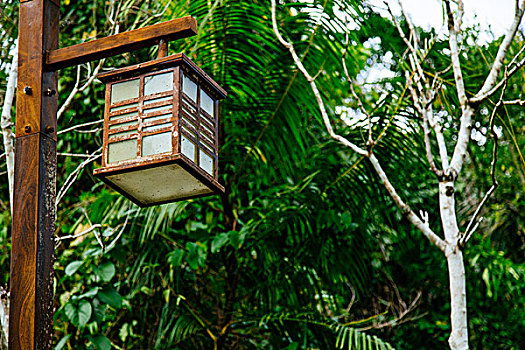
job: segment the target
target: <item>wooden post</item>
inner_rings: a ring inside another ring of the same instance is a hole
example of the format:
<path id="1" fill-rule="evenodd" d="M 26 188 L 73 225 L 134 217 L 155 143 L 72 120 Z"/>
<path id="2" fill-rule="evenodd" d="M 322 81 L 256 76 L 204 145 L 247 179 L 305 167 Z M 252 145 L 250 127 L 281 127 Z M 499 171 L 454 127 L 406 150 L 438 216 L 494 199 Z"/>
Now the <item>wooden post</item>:
<path id="1" fill-rule="evenodd" d="M 57 74 L 52 71 L 46 71 L 44 54 L 46 50 L 58 49 L 59 16 L 60 0 L 20 0 L 19 41 L 19 73 L 17 89 L 17 106 L 15 156 L 15 169 L 10 282 L 11 293 L 9 327 L 9 350 L 52 349 L 53 285 L 53 261 L 55 222 L 56 174 L 56 144 Z"/>

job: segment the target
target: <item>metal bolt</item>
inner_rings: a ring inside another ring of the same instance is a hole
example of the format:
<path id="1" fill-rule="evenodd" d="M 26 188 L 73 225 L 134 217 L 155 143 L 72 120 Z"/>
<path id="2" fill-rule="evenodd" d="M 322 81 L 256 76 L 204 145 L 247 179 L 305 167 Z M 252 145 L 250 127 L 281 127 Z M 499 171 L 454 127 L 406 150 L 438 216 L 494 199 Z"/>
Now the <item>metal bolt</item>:
<path id="1" fill-rule="evenodd" d="M 45 132 L 49 134 L 52 134 L 54 132 L 54 128 L 52 126 L 48 126 L 45 128 Z"/>
<path id="2" fill-rule="evenodd" d="M 56 90 L 54 89 L 49 88 L 45 91 L 45 95 L 48 96 L 52 96 L 56 94 Z"/>
<path id="3" fill-rule="evenodd" d="M 32 129 L 30 125 L 26 125 L 24 128 L 24 130 L 26 133 L 30 133 Z"/>
<path id="4" fill-rule="evenodd" d="M 24 92 L 26 95 L 30 95 L 32 94 L 32 90 L 31 87 L 27 86 L 24 88 Z"/>

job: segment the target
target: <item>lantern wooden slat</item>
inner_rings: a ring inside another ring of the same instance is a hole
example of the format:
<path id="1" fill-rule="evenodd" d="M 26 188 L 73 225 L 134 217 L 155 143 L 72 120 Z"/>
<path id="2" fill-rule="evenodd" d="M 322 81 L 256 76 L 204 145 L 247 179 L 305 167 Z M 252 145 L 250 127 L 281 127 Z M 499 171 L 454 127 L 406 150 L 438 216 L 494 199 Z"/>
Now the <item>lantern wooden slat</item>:
<path id="1" fill-rule="evenodd" d="M 177 54 L 133 66 L 124 68 L 101 74 L 97 77 L 106 84 L 106 106 L 105 111 L 102 167 L 94 171 L 95 175 L 140 206 L 147 206 L 224 192 L 224 188 L 218 181 L 218 101 L 226 97 L 226 92 L 184 54 Z"/>

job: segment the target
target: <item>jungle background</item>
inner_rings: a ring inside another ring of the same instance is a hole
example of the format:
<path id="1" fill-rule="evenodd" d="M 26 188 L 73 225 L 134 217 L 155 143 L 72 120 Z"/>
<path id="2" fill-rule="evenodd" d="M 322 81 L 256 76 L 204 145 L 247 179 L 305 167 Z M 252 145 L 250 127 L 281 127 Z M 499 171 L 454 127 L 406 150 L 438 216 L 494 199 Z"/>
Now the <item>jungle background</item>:
<path id="1" fill-rule="evenodd" d="M 158 1 L 144 0 L 62 0 L 60 28 L 62 47 L 186 15 L 197 18 L 199 36 L 170 43 L 170 53 L 184 52 L 230 93 L 221 105 L 220 181 L 227 187 L 224 195 L 140 209 L 92 176 L 101 148 L 104 87 L 94 76 L 100 63 L 100 72 L 156 58 L 156 48 L 142 50 L 59 72 L 59 105 L 65 106 L 59 120 L 57 217 L 55 261 L 55 349 L 315 349 L 354 348 L 444 349 L 450 331 L 446 264 L 440 253 L 400 214 L 366 160 L 343 149 L 327 135 L 306 80 L 299 74 L 287 50 L 279 44 L 272 29 L 269 1 L 261 0 L 240 1 L 228 0 Z M 340 68 L 344 48 L 350 75 L 362 83 L 355 86 L 364 102 L 382 100 L 373 111 L 375 133 L 385 132 L 374 152 L 385 160 L 385 170 L 411 207 L 430 212 L 430 221 L 439 227 L 439 217 L 432 214 L 437 202 L 436 179 L 429 175 L 422 135 L 401 74 L 404 46 L 392 22 L 361 1 L 343 0 L 281 1 L 278 22 L 312 72 L 321 69 L 316 79 L 338 131 L 350 139 L 364 139 L 355 112 L 359 107 Z M 525 349 L 525 226 L 524 108 L 511 104 L 497 110 L 496 124 L 499 129 L 497 172 L 499 187 L 482 212 L 483 219 L 473 239 L 476 243 L 464 251 L 466 257 L 470 346 L 474 349 Z M 486 116 L 491 103 L 477 117 L 463 175 L 466 180 L 457 192 L 460 220 L 467 221 L 491 184 L 492 140 Z M 0 9 L 0 106 L 3 102 L 17 34 L 17 1 L 4 0 Z M 11 216 L 3 147 L 0 151 L 0 286 L 8 290 Z M 463 43 L 465 74 L 474 87 L 487 68 L 487 57 L 494 57 L 500 37 L 482 45 L 475 43 L 481 28 L 468 28 Z M 444 85 L 453 80 L 444 44 L 437 39 L 435 54 L 428 58 L 430 67 L 443 70 Z M 508 82 L 508 98 L 521 98 L 525 74 L 519 73 Z M 379 66 L 392 72 L 388 77 L 368 82 L 366 72 Z M 445 108 L 454 95 L 445 89 L 435 102 Z M 422 37 L 438 34 L 418 29 Z M 347 34 L 352 45 L 344 46 Z M 519 52 L 523 42 L 512 49 Z"/>

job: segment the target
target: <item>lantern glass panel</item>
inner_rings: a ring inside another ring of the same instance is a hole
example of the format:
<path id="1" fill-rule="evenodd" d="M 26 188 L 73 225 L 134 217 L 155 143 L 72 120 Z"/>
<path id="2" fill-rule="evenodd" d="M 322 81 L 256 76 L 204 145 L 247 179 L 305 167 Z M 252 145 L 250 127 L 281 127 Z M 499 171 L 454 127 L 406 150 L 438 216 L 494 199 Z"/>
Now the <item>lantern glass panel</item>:
<path id="1" fill-rule="evenodd" d="M 185 136 L 183 135 L 182 134 L 181 141 L 181 150 L 184 155 L 194 162 L 195 162 L 195 144 Z"/>
<path id="2" fill-rule="evenodd" d="M 109 135 L 109 140 L 122 136 L 130 135 L 137 132 L 135 131 L 137 130 L 129 130 L 131 131 L 126 131 Z"/>
<path id="3" fill-rule="evenodd" d="M 183 87 L 182 89 L 183 93 L 187 95 L 192 101 L 196 102 L 197 100 L 197 85 L 189 78 L 185 75 L 183 75 L 183 84 L 182 82 Z"/>
<path id="4" fill-rule="evenodd" d="M 138 98 L 139 94 L 139 78 L 131 80 L 113 84 L 111 90 L 111 104 L 134 98 Z"/>
<path id="5" fill-rule="evenodd" d="M 128 117 L 137 116 L 138 116 L 138 112 L 132 112 L 130 113 L 126 113 L 118 115 L 113 116 L 108 119 L 111 121 L 117 120 L 119 119 Z"/>
<path id="6" fill-rule="evenodd" d="M 145 96 L 163 92 L 172 91 L 173 89 L 173 72 L 169 71 L 171 72 L 166 73 L 149 76 L 145 77 L 144 82 L 144 94 Z"/>
<path id="7" fill-rule="evenodd" d="M 162 115 L 161 115 L 145 118 L 143 120 L 144 123 L 146 123 L 155 122 L 153 121 L 169 118 L 173 116 L 170 114 L 164 114 Z"/>
<path id="8" fill-rule="evenodd" d="M 139 123 L 136 121 L 131 121 L 129 122 L 118 124 L 113 125 L 109 127 L 109 130 L 114 130 L 122 127 L 134 125 L 136 126 Z"/>
<path id="9" fill-rule="evenodd" d="M 210 157 L 207 153 L 200 150 L 199 155 L 199 161 L 200 167 L 204 170 L 209 174 L 213 176 L 213 172 L 214 164 L 212 157 Z"/>
<path id="10" fill-rule="evenodd" d="M 214 101 L 205 91 L 201 89 L 200 104 L 202 109 L 207 112 L 210 116 L 214 117 Z"/>
<path id="11" fill-rule="evenodd" d="M 148 156 L 158 154 L 166 153 L 172 151 L 172 141 L 171 132 L 165 132 L 167 133 L 162 133 L 143 137 L 142 142 L 143 140 L 142 149 L 142 156 Z"/>
<path id="12" fill-rule="evenodd" d="M 137 154 L 137 139 L 129 139 L 131 140 L 122 141 L 118 142 L 110 143 L 108 147 L 108 163 L 111 163 L 136 158 Z"/>
<path id="13" fill-rule="evenodd" d="M 170 100 L 173 100 L 173 97 L 171 96 L 167 96 L 169 97 L 164 97 L 156 98 L 144 101 L 144 105 L 147 105 L 155 103 L 166 102 Z"/>
<path id="14" fill-rule="evenodd" d="M 173 124 L 171 123 L 165 123 L 163 124 L 153 125 L 148 127 L 144 127 L 143 130 L 143 132 L 151 132 L 157 130 L 159 130 L 164 128 L 168 128 Z"/>
<path id="15" fill-rule="evenodd" d="M 150 114 L 161 111 L 166 110 L 167 113 L 167 111 L 166 109 L 171 107 L 171 105 L 166 105 L 168 106 L 163 106 L 151 108 L 146 110 L 144 110 L 144 114 Z"/>
<path id="16" fill-rule="evenodd" d="M 111 108 L 110 112 L 112 113 L 118 111 L 131 108 L 134 108 L 138 107 L 138 103 L 130 103 L 132 104 L 127 104 L 122 106 L 116 107 Z"/>

